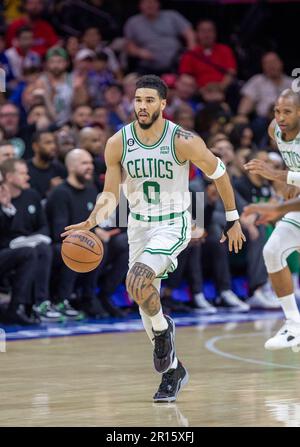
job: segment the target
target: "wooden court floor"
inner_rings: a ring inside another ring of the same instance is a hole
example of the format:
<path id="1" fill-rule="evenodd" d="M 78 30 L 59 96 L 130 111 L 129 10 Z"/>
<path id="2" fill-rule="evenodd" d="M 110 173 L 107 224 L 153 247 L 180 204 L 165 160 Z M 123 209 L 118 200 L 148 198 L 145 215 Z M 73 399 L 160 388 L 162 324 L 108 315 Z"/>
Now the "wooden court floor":
<path id="1" fill-rule="evenodd" d="M 9 342 L 6 353 L 0 353 L 0 426 L 164 426 L 173 427 L 208 426 L 300 426 L 300 354 L 287 350 L 271 353 L 264 350 L 263 345 L 265 339 L 279 327 L 279 322 L 259 322 L 249 323 L 180 328 L 176 332 L 178 357 L 184 362 L 190 373 L 190 381 L 181 393 L 176 404 L 153 404 L 152 397 L 159 383 L 160 377 L 152 368 L 152 349 L 144 332 L 119 333 Z"/>

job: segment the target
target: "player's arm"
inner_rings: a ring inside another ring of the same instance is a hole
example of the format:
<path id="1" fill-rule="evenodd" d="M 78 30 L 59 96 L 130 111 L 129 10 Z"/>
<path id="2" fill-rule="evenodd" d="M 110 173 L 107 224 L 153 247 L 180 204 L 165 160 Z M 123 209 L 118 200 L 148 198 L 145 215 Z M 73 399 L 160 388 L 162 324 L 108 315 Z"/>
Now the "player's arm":
<path id="1" fill-rule="evenodd" d="M 91 229 L 98 225 L 103 221 L 109 218 L 109 217 L 115 210 L 119 202 L 119 187 L 121 183 L 121 168 L 122 146 L 122 141 L 121 132 L 119 132 L 112 136 L 107 142 L 105 150 L 105 161 L 107 169 L 105 176 L 105 182 L 103 191 L 99 196 L 92 212 L 86 221 L 66 227 L 65 232 L 61 234 L 63 238 L 75 230 Z"/>
<path id="2" fill-rule="evenodd" d="M 175 149 L 179 163 L 187 160 L 191 161 L 198 167 L 210 178 L 214 181 L 219 194 L 223 202 L 226 214 L 227 224 L 220 242 L 224 242 L 228 236 L 230 252 L 234 248 L 236 253 L 241 249 L 243 243 L 246 239 L 242 232 L 239 220 L 239 215 L 236 209 L 235 199 L 233 189 L 225 166 L 220 159 L 216 157 L 207 147 L 202 139 L 192 133 L 179 128 L 177 131 L 175 141 Z"/>
<path id="3" fill-rule="evenodd" d="M 273 222 L 278 220 L 283 217 L 287 213 L 293 211 L 300 211 L 300 200 L 299 198 L 293 199 L 283 203 L 279 204 L 252 204 L 244 208 L 243 215 L 246 216 L 257 214 L 258 216 L 256 221 L 256 225 L 262 224 L 266 224 L 269 222 Z"/>

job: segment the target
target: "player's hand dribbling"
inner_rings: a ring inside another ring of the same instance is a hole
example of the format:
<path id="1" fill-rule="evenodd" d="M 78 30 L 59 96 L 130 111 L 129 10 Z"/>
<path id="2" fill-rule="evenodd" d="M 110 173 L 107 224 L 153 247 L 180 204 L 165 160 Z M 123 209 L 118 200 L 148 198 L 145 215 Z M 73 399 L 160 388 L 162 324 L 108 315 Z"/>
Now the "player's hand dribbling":
<path id="1" fill-rule="evenodd" d="M 72 232 L 80 230 L 88 230 L 92 229 L 95 225 L 89 220 L 86 220 L 86 221 L 76 224 L 65 227 L 65 229 L 66 231 L 61 234 L 61 237 L 65 237 L 72 233 Z"/>
<path id="2" fill-rule="evenodd" d="M 226 235 L 223 232 L 220 242 L 223 243 L 228 237 L 228 244 L 229 250 L 231 253 L 234 248 L 235 253 L 238 253 L 242 248 L 243 244 L 246 240 L 246 238 L 242 231 L 241 226 L 239 221 L 237 219 L 233 225 L 227 232 Z"/>

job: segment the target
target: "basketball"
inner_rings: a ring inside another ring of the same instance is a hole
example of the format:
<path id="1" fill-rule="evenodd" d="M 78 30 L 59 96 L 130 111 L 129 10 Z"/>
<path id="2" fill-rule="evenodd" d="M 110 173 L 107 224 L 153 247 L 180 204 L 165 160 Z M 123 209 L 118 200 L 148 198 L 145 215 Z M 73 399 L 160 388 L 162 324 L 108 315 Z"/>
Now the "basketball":
<path id="1" fill-rule="evenodd" d="M 64 262 L 72 271 L 83 273 L 92 271 L 99 265 L 102 260 L 104 251 L 103 245 L 100 239 L 93 233 L 87 230 L 78 230 L 80 231 L 75 231 L 65 238 L 62 244 L 61 253 Z"/>

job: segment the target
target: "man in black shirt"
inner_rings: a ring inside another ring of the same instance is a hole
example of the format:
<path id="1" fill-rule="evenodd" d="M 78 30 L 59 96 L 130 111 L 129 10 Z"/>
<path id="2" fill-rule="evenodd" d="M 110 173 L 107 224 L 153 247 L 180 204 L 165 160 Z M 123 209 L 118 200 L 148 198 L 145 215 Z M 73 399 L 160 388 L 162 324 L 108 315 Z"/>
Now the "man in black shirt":
<path id="1" fill-rule="evenodd" d="M 50 244 L 49 232 L 45 214 L 40 203 L 40 197 L 38 193 L 29 187 L 29 177 L 25 160 L 9 159 L 2 163 L 1 170 L 5 180 L 5 184 L 12 198 L 11 202 L 14 207 L 16 212 L 12 217 L 9 225 L 6 231 L 1 233 L 1 243 L 3 247 L 9 247 L 14 249 L 22 247 L 32 247 L 32 255 L 36 261 L 36 267 L 34 271 L 34 300 L 37 306 L 37 311 L 42 318 L 53 320 L 59 320 L 63 316 L 53 308 L 50 302 L 49 291 L 49 284 L 51 268 L 52 252 Z"/>
<path id="2" fill-rule="evenodd" d="M 38 131 L 33 135 L 32 142 L 32 146 L 34 153 L 34 157 L 27 162 L 30 178 L 30 186 L 39 193 L 42 199 L 46 198 L 48 192 L 55 186 L 61 183 L 67 174 L 64 165 L 55 159 L 57 151 L 57 147 L 54 134 L 46 130 Z"/>
<path id="3" fill-rule="evenodd" d="M 50 194 L 47 203 L 46 208 L 51 234 L 54 244 L 54 268 L 59 271 L 56 282 L 57 286 L 57 296 L 62 300 L 69 299 L 75 287 L 75 283 L 79 281 L 81 286 L 82 294 L 82 309 L 87 313 L 93 316 L 97 315 L 104 316 L 104 312 L 100 303 L 96 300 L 94 295 L 98 273 L 97 269 L 83 275 L 75 272 L 71 270 L 63 264 L 61 257 L 61 239 L 60 235 L 66 226 L 74 222 L 80 222 L 88 217 L 94 206 L 97 196 L 97 190 L 95 186 L 92 182 L 93 176 L 93 163 L 91 155 L 87 151 L 80 149 L 74 149 L 67 154 L 66 159 L 66 164 L 68 171 L 68 177 L 63 183 L 55 188 Z M 102 237 L 106 230 L 96 229 L 95 233 Z"/>
<path id="4" fill-rule="evenodd" d="M 38 323 L 39 319 L 30 314 L 31 295 L 31 291 L 34 279 L 33 274 L 36 267 L 36 261 L 32 252 L 34 248 L 26 247 L 22 247 L 13 249 L 9 248 L 5 242 L 5 238 L 0 237 L 0 277 L 1 279 L 8 275 L 12 274 L 11 289 L 11 299 L 5 317 L 5 322 L 17 323 L 24 325 Z M 4 183 L 4 179 L 0 170 L 0 234 L 3 235 L 8 232 L 13 217 L 17 211 L 11 202 L 11 197 L 8 189 Z"/>

